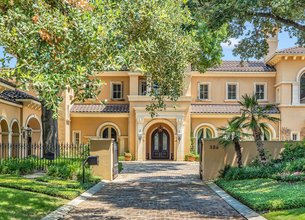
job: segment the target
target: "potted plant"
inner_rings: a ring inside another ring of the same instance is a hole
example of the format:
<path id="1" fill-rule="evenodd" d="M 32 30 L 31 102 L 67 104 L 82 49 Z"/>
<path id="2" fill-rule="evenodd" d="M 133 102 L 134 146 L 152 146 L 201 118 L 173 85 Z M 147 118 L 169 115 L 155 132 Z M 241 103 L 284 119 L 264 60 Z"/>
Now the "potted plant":
<path id="1" fill-rule="evenodd" d="M 124 152 L 124 157 L 125 161 L 131 161 L 132 159 L 132 155 L 129 151 L 129 150 L 126 152 Z"/>
<path id="2" fill-rule="evenodd" d="M 198 160 L 199 156 L 196 152 L 191 151 L 190 153 L 186 155 L 185 159 L 187 160 L 185 161 L 195 162 L 193 161 Z"/>

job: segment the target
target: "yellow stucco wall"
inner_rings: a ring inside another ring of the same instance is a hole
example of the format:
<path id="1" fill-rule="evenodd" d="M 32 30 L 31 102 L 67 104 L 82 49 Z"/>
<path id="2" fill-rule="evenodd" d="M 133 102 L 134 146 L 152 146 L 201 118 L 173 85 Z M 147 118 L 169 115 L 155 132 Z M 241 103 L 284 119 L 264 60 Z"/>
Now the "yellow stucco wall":
<path id="1" fill-rule="evenodd" d="M 254 94 L 254 83 L 267 83 L 267 100 L 270 104 L 275 102 L 275 94 L 274 90 L 275 78 L 273 77 L 239 77 L 230 75 L 229 73 L 227 77 L 206 77 L 204 73 L 202 76 L 193 76 L 191 82 L 192 80 L 192 103 L 212 104 L 231 103 L 236 103 L 236 101 L 226 101 L 226 83 L 231 82 L 239 84 L 239 97 L 241 100 L 241 96 L 245 94 Z M 198 82 L 208 82 L 212 84 L 210 84 L 211 100 L 207 101 L 203 101 L 198 99 Z"/>
<path id="2" fill-rule="evenodd" d="M 237 166 L 237 160 L 235 151 L 233 145 L 230 145 L 225 148 L 219 144 L 217 140 L 204 140 L 203 143 L 203 155 L 201 163 L 201 172 L 204 180 L 209 180 L 217 178 L 219 175 L 219 171 L 225 167 L 226 165 Z M 247 141 L 248 142 L 241 142 L 242 158 L 243 165 L 247 165 L 256 158 L 258 154 L 255 142 L 251 142 Z M 264 142 L 264 147 L 267 153 L 271 155 L 271 159 L 276 159 L 280 157 L 280 153 L 283 149 L 285 142 L 275 141 Z"/>

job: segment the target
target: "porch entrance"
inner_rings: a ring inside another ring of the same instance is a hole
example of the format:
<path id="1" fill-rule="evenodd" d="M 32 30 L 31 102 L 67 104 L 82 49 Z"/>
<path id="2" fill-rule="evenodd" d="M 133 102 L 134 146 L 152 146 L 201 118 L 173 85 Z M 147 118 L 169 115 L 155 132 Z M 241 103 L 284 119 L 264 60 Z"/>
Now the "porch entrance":
<path id="1" fill-rule="evenodd" d="M 170 137 L 168 131 L 161 126 L 155 130 L 152 134 L 151 141 L 152 141 L 152 145 L 151 159 L 170 159 Z"/>

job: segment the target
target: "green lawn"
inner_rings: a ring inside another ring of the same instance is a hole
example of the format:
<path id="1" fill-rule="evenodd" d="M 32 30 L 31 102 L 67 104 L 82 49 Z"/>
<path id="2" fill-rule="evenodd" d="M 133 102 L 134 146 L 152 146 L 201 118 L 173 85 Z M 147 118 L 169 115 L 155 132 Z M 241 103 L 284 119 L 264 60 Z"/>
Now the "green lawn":
<path id="1" fill-rule="evenodd" d="M 305 208 L 295 208 L 297 209 L 292 209 L 279 211 L 275 211 L 264 214 L 263 216 L 269 220 L 305 220 Z"/>
<path id="2" fill-rule="evenodd" d="M 54 197 L 39 193 L 36 193 L 14 189 L 0 187 L 0 219 L 6 220 L 13 219 L 23 219 L 21 220 L 30 219 L 40 219 L 58 207 L 68 202 L 68 200 L 63 199 Z"/>
<path id="3" fill-rule="evenodd" d="M 27 179 L 19 176 L 5 175 L 0 175 L 0 219 L 39 219 L 64 204 L 68 202 L 68 200 L 75 198 L 88 188 L 95 184 L 95 183 L 80 184 L 79 182 L 71 180 L 58 180 L 46 177 L 35 179 Z"/>
<path id="4" fill-rule="evenodd" d="M 222 188 L 234 197 L 250 207 L 257 211 L 280 210 L 296 208 L 305 207 L 305 182 L 298 182 L 294 183 L 280 182 L 274 180 L 268 179 L 248 179 L 244 180 L 231 180 L 233 181 L 218 180 L 216 183 Z"/>
<path id="5" fill-rule="evenodd" d="M 49 178 L 41 178 L 37 180 L 28 179 L 17 176 L 7 175 L 0 175 L 0 187 L 6 187 L 19 189 L 29 191 L 41 193 L 49 195 L 63 198 L 68 199 L 72 199 L 76 197 L 94 184 L 95 183 L 87 184 L 83 185 L 76 181 L 70 180 L 56 180 Z"/>

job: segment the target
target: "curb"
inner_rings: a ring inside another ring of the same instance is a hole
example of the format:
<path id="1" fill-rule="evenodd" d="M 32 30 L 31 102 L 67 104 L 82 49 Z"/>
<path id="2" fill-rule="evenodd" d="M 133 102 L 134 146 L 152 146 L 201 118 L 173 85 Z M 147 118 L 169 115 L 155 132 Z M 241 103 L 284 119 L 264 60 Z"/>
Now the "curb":
<path id="1" fill-rule="evenodd" d="M 228 194 L 214 183 L 212 182 L 207 182 L 206 184 L 219 196 L 227 203 L 239 213 L 244 217 L 249 220 L 267 220 L 262 216 L 258 214 L 258 213 L 251 209 L 247 206 L 241 203 L 237 200 Z"/>
<path id="2" fill-rule="evenodd" d="M 107 183 L 103 182 L 100 182 L 98 183 L 83 193 L 79 196 L 72 200 L 66 204 L 58 208 L 57 209 L 41 219 L 42 220 L 56 220 L 62 218 L 69 212 L 75 208 L 76 206 L 85 201 L 91 197 L 96 193 L 102 189 L 105 185 Z"/>

